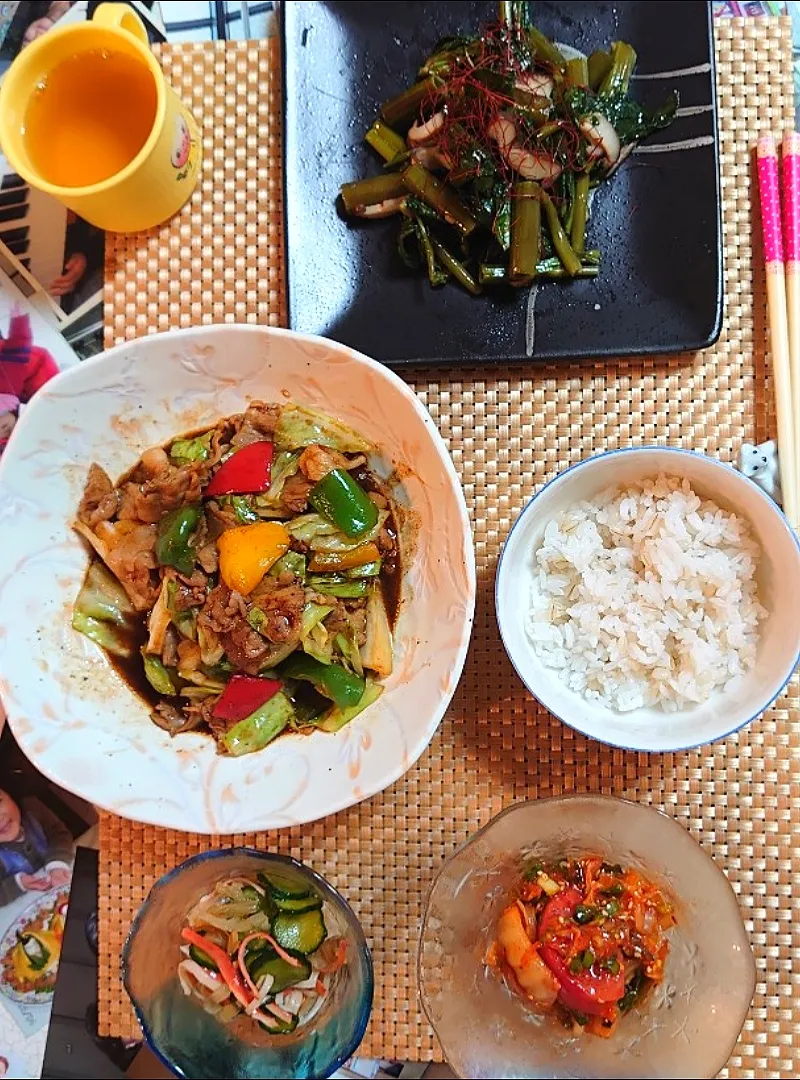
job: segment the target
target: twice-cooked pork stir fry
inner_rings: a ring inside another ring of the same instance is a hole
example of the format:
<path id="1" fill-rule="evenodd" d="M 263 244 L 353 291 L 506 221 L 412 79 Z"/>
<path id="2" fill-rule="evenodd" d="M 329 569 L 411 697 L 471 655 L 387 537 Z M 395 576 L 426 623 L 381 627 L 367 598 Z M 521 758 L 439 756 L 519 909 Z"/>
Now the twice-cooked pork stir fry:
<path id="1" fill-rule="evenodd" d="M 253 403 L 245 413 L 226 418 L 209 430 L 148 450 L 116 486 L 97 463 L 91 466 L 75 527 L 97 553 L 75 605 L 73 626 L 104 648 L 130 681 L 147 692 L 154 705 L 153 721 L 172 734 L 194 730 L 211 731 L 221 753 L 237 755 L 259 750 L 286 729 L 337 731 L 375 701 L 382 690 L 378 680 L 392 673 L 392 625 L 395 618 L 401 568 L 395 511 L 385 486 L 369 468 L 367 455 L 375 449 L 363 437 L 329 416 L 303 406 Z"/>

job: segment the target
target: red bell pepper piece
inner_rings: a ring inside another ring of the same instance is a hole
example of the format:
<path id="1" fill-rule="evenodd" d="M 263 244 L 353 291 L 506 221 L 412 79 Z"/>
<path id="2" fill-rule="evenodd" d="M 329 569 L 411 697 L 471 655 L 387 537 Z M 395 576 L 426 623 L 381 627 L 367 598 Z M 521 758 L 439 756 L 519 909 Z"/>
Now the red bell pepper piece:
<path id="1" fill-rule="evenodd" d="M 231 678 L 221 696 L 217 701 L 213 710 L 214 718 L 237 722 L 251 715 L 274 696 L 283 686 L 279 680 L 236 674 Z"/>
<path id="2" fill-rule="evenodd" d="M 220 466 L 206 487 L 204 493 L 204 497 L 210 497 L 233 494 L 258 494 L 268 490 L 271 482 L 271 469 L 274 453 L 274 443 L 266 441 L 259 441 L 250 444 L 237 451 Z"/>
<path id="3" fill-rule="evenodd" d="M 216 964 L 220 974 L 233 995 L 240 1004 L 246 1008 L 253 999 L 252 993 L 245 985 L 231 958 L 225 950 L 211 941 L 207 937 L 188 927 L 183 927 L 181 934 L 183 939 L 204 952 Z"/>
<path id="4" fill-rule="evenodd" d="M 587 1015 L 604 1016 L 608 1014 L 609 1006 L 619 1001 L 625 994 L 625 981 L 621 956 L 619 960 L 619 969 L 617 974 L 613 974 L 609 971 L 585 971 L 579 974 L 573 974 L 557 949 L 549 945 L 541 945 L 540 955 L 560 984 L 559 1000 L 570 1010 Z"/>

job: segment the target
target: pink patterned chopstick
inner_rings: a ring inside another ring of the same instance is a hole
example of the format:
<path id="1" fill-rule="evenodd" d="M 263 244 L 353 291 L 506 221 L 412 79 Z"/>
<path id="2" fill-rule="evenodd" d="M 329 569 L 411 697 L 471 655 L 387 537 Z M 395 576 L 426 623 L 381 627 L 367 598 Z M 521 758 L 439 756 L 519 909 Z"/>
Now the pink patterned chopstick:
<path id="1" fill-rule="evenodd" d="M 792 392 L 793 425 L 795 434 L 795 454 L 800 450 L 800 134 L 793 132 L 785 135 L 782 146 L 783 208 L 784 242 L 790 369 Z M 800 471 L 795 478 L 800 489 Z M 800 464 L 796 460 L 796 469 L 800 470 Z M 800 492 L 797 500 L 800 504 Z"/>
<path id="2" fill-rule="evenodd" d="M 792 527 L 798 530 L 798 491 L 796 479 L 795 430 L 789 346 L 779 175 L 776 145 L 771 135 L 759 137 L 757 148 L 757 164 L 765 261 L 773 378 L 778 426 L 778 443 L 784 511 Z"/>
<path id="3" fill-rule="evenodd" d="M 783 215 L 783 233 L 785 258 L 786 264 L 800 264 L 800 133 L 792 132 L 785 136 L 782 143 Z"/>
<path id="4" fill-rule="evenodd" d="M 777 263 L 782 273 L 784 258 L 781 211 L 780 187 L 778 173 L 777 151 L 773 137 L 769 134 L 759 137 L 757 148 L 757 161 L 764 253 L 767 266 L 774 268 L 772 272 L 777 272 Z"/>

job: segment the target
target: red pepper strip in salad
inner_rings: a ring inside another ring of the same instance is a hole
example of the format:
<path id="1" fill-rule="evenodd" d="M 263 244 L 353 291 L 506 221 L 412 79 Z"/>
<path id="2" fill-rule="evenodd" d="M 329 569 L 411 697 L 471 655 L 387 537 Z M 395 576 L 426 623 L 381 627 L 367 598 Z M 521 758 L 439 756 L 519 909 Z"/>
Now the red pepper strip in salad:
<path id="1" fill-rule="evenodd" d="M 320 953 L 327 948 L 326 959 L 334 943 L 336 943 L 336 950 L 334 955 L 328 962 L 318 966 L 317 969 L 321 974 L 328 973 L 333 973 L 343 966 L 346 960 L 347 952 L 347 943 L 346 938 L 342 937 L 337 939 L 329 939 L 325 942 L 320 950 Z"/>
<path id="2" fill-rule="evenodd" d="M 268 933 L 256 931 L 246 936 L 239 945 L 237 956 L 237 963 L 245 982 L 253 995 L 253 1002 L 259 995 L 259 989 L 253 982 L 245 963 L 245 954 L 247 946 L 254 940 L 265 940 L 272 945 L 278 954 L 289 963 L 294 966 L 301 966 L 301 962 L 294 957 L 282 950 Z M 294 1016 L 276 1004 L 264 1002 L 263 1007 L 284 1023 L 291 1023 Z M 273 1029 L 275 1026 L 270 1017 L 257 1008 L 249 1014 Z"/>
<path id="3" fill-rule="evenodd" d="M 285 1023 L 290 1023 L 294 1019 L 293 1015 L 279 1006 L 274 1002 L 266 1002 L 263 1007 L 276 1017 Z M 263 1015 L 257 1010 L 250 1015 L 253 1015 L 260 1019 Z"/>
<path id="4" fill-rule="evenodd" d="M 572 1011 L 586 1015 L 605 1016 L 609 1011 L 609 1006 L 613 1005 L 625 995 L 625 983 L 624 972 L 621 962 L 617 975 L 607 972 L 585 971 L 576 975 L 571 973 L 570 969 L 556 949 L 548 945 L 542 945 L 539 950 L 542 958 L 553 973 L 560 984 L 559 999 L 563 1005 Z"/>
<path id="5" fill-rule="evenodd" d="M 222 463 L 207 485 L 203 493 L 205 497 L 235 494 L 256 494 L 265 492 L 269 489 L 271 481 L 271 469 L 274 452 L 273 442 L 257 441 L 243 447 Z"/>
<path id="6" fill-rule="evenodd" d="M 237 963 L 243 979 L 254 998 L 258 996 L 259 992 L 258 988 L 252 979 L 245 963 L 245 952 L 247 947 L 253 940 L 260 939 L 267 935 L 256 932 L 246 936 L 240 944 L 237 953 Z"/>
<path id="7" fill-rule="evenodd" d="M 215 704 L 212 715 L 216 718 L 238 722 L 251 715 L 274 696 L 282 687 L 282 683 L 277 680 L 239 674 L 235 674 L 228 682 L 224 691 Z"/>
<path id="8" fill-rule="evenodd" d="M 184 927 L 181 932 L 182 938 L 207 954 L 217 966 L 220 974 L 236 1000 L 246 1009 L 253 999 L 252 994 L 244 984 L 227 952 L 208 938 L 188 927 Z"/>
<path id="9" fill-rule="evenodd" d="M 291 966 L 298 967 L 302 966 L 302 962 L 281 947 L 273 937 L 268 933 L 264 931 L 256 931 L 244 939 L 240 947 L 240 950 L 248 943 L 253 940 L 258 939 L 266 940 L 278 955 L 287 963 Z"/>

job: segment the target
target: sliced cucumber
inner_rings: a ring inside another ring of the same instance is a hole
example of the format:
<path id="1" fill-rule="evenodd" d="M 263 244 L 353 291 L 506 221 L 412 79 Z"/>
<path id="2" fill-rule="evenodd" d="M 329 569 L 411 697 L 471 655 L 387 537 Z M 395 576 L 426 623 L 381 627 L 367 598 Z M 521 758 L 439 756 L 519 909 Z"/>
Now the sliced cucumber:
<path id="1" fill-rule="evenodd" d="M 209 955 L 195 945 L 190 945 L 189 950 L 189 957 L 201 966 L 212 971 L 218 971 L 217 965 Z"/>
<path id="2" fill-rule="evenodd" d="M 266 913 L 270 918 L 275 915 L 276 909 L 274 901 L 268 890 L 265 894 L 250 885 L 246 885 L 242 887 L 242 895 L 248 900 L 253 901 L 256 905 L 256 911 Z"/>
<path id="3" fill-rule="evenodd" d="M 270 995 L 275 995 L 287 988 L 309 978 L 311 974 L 311 966 L 308 960 L 300 953 L 292 951 L 291 955 L 301 962 L 299 966 L 291 965 L 270 948 L 259 951 L 251 962 L 248 956 L 248 970 L 254 983 L 258 983 L 265 975 L 271 975 L 274 980 L 270 988 Z"/>
<path id="4" fill-rule="evenodd" d="M 298 1024 L 298 1016 L 292 1014 L 291 1022 L 284 1022 L 276 1017 L 272 1017 L 272 1022 L 269 1026 L 259 1021 L 260 1026 L 265 1030 L 272 1034 L 287 1034 L 293 1032 L 296 1028 Z"/>
<path id="5" fill-rule="evenodd" d="M 321 909 L 323 901 L 319 896 L 310 893 L 305 897 L 286 898 L 278 897 L 274 897 L 274 902 L 279 912 L 286 912 L 300 914 L 317 909 Z"/>
<path id="6" fill-rule="evenodd" d="M 257 876 L 259 881 L 276 899 L 293 899 L 306 898 L 313 895 L 307 886 L 302 885 L 295 886 L 283 884 L 279 885 L 269 879 L 265 873 L 258 871 Z"/>
<path id="7" fill-rule="evenodd" d="M 277 942 L 284 948 L 306 954 L 314 952 L 322 943 L 327 935 L 325 924 L 320 907 L 301 913 L 280 912 L 273 921 L 272 932 Z"/>

